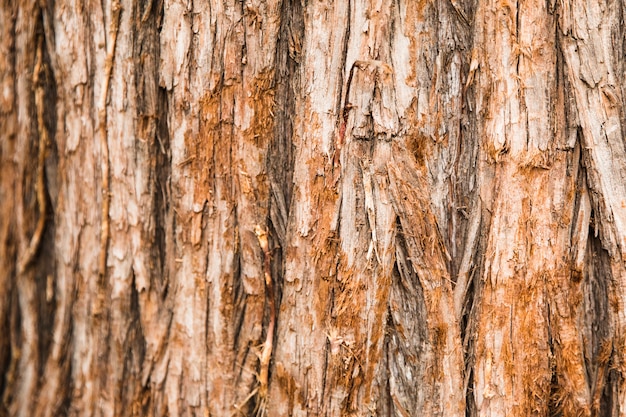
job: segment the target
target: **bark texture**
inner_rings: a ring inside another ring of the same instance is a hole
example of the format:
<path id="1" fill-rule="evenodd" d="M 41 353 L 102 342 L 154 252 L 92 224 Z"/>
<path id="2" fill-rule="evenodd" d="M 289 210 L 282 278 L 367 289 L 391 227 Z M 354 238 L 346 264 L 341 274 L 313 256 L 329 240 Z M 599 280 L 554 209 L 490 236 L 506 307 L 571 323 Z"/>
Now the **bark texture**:
<path id="1" fill-rule="evenodd" d="M 530 416 L 626 416 L 626 60 L 626 3 L 619 0 L 462 0 L 428 1 L 380 0 L 304 1 L 296 0 L 146 1 L 0 0 L 0 335 L 0 415 L 17 416 Z"/>

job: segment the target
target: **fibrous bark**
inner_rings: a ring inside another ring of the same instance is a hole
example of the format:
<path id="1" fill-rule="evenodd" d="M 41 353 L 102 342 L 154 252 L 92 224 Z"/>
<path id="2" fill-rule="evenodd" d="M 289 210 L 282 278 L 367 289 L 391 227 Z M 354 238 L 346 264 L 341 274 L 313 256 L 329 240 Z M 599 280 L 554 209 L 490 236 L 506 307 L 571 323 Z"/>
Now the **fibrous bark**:
<path id="1" fill-rule="evenodd" d="M 433 1 L 351 0 L 330 2 L 285 0 L 207 1 L 3 1 L 0 5 L 0 328 L 0 414 L 23 416 L 84 415 L 426 415 L 431 416 L 626 415 L 626 165 L 624 95 L 624 4 L 620 1 Z"/>

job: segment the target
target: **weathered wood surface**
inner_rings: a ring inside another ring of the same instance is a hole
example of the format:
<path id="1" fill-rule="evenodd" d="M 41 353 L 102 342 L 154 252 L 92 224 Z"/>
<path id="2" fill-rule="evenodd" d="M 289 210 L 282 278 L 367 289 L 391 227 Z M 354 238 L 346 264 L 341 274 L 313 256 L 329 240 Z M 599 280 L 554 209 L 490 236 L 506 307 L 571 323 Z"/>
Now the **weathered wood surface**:
<path id="1" fill-rule="evenodd" d="M 294 0 L 155 1 L 107 0 L 102 2 L 1 0 L 0 5 L 0 335 L 0 416 L 303 415 L 346 416 L 626 416 L 626 166 L 624 94 L 624 5 L 621 1 L 363 0 L 301 2 Z"/>

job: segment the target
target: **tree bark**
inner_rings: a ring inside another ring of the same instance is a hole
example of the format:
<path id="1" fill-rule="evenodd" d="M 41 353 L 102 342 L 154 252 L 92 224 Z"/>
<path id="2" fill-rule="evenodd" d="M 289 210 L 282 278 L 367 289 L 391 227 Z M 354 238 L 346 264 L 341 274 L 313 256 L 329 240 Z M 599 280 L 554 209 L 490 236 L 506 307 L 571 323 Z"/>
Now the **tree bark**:
<path id="1" fill-rule="evenodd" d="M 309 415 L 340 416 L 626 416 L 626 146 L 624 27 L 625 5 L 622 1 L 358 0 L 315 2 L 268 0 L 185 2 L 177 0 L 35 1 L 0 0 L 0 333 L 0 416 Z"/>

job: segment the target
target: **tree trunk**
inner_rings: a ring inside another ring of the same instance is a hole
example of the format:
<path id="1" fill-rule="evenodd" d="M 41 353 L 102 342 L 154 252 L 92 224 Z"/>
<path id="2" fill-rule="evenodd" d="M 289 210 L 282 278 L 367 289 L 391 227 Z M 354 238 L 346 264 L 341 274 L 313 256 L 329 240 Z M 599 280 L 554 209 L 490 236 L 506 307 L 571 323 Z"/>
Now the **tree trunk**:
<path id="1" fill-rule="evenodd" d="M 112 0 L 101 2 L 0 0 L 0 334 L 0 416 L 312 415 L 339 416 L 626 416 L 626 196 L 625 5 L 622 1 L 368 0 L 325 1 L 231 0 L 205 2 Z"/>

